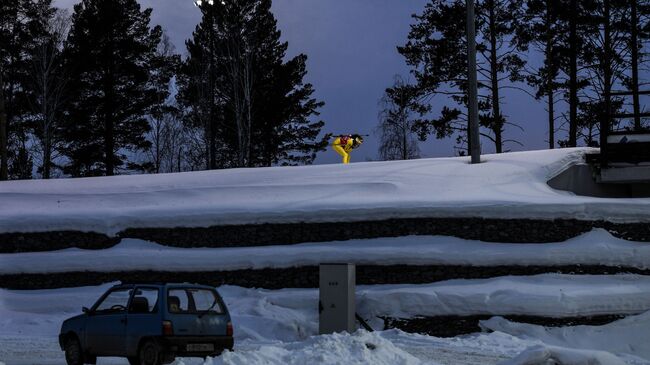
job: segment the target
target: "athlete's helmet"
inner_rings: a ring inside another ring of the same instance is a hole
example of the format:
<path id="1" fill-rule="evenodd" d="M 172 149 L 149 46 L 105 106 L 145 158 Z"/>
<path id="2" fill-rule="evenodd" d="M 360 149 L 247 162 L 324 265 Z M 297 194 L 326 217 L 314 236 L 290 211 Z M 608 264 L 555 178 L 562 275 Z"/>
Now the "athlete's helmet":
<path id="1" fill-rule="evenodd" d="M 362 136 L 357 134 L 353 134 L 352 137 L 353 143 L 353 147 L 355 147 L 355 148 L 361 145 L 364 141 Z"/>

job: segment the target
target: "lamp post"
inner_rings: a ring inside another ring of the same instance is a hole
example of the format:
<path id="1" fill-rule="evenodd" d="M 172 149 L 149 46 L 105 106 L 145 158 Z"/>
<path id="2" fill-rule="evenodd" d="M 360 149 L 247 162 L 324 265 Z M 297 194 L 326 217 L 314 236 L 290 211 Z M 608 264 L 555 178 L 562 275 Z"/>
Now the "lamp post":
<path id="1" fill-rule="evenodd" d="M 467 48 L 468 60 L 468 129 L 471 160 L 472 164 L 480 163 L 480 157 L 481 151 L 479 133 L 478 110 L 478 96 L 476 56 L 475 14 L 474 13 L 474 0 L 466 0 L 467 16 L 467 38 L 468 46 Z"/>

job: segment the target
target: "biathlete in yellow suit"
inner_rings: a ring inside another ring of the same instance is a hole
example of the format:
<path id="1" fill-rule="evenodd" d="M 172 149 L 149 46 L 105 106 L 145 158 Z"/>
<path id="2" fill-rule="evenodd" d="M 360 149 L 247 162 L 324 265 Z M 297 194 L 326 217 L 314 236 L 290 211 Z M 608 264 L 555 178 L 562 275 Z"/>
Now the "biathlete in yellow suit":
<path id="1" fill-rule="evenodd" d="M 332 146 L 335 151 L 342 156 L 344 165 L 350 163 L 350 154 L 352 150 L 358 148 L 363 142 L 363 137 L 357 134 L 351 135 L 342 135 L 336 138 L 333 143 Z"/>

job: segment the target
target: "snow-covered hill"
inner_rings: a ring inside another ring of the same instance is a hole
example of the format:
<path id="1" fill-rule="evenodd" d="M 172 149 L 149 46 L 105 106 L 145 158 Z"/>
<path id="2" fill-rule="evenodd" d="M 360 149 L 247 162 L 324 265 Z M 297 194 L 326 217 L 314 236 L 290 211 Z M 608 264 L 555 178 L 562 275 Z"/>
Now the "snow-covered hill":
<path id="1" fill-rule="evenodd" d="M 650 199 L 610 199 L 582 197 L 550 188 L 546 182 L 572 164 L 581 162 L 588 149 L 578 148 L 486 155 L 481 165 L 470 165 L 466 158 L 445 158 L 390 162 L 359 163 L 348 165 L 331 165 L 223 170 L 173 174 L 126 176 L 38 181 L 0 182 L 0 232 L 25 232 L 63 230 L 91 231 L 114 234 L 126 228 L 153 227 L 197 227 L 228 224 L 373 220 L 403 217 L 567 218 L 590 219 L 605 219 L 615 222 L 650 222 Z"/>

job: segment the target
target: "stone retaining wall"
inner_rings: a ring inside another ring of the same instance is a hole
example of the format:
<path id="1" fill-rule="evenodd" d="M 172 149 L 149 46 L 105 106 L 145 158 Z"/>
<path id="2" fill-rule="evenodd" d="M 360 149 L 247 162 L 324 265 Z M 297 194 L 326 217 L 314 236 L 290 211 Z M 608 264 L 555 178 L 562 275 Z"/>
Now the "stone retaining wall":
<path id="1" fill-rule="evenodd" d="M 149 271 L 119 272 L 106 273 L 100 272 L 71 272 L 65 273 L 0 275 L 0 288 L 23 290 L 87 286 L 117 281 L 128 282 L 187 282 L 218 286 L 227 284 L 253 288 L 277 289 L 284 288 L 318 288 L 318 266 L 292 267 L 294 268 L 198 272 L 171 272 Z M 602 266 L 500 266 L 490 267 L 456 266 L 422 266 L 400 265 L 381 266 L 375 265 L 358 265 L 356 275 L 358 285 L 391 284 L 422 284 L 454 279 L 480 279 L 511 275 L 521 276 L 548 273 L 606 275 L 622 273 L 631 273 L 645 275 L 650 275 L 650 270 Z"/>
<path id="2" fill-rule="evenodd" d="M 124 230 L 115 237 L 110 237 L 99 233 L 70 231 L 35 233 L 0 233 L 0 253 L 47 251 L 72 247 L 92 249 L 102 249 L 116 244 L 122 238 L 136 238 L 176 247 L 235 247 L 294 244 L 308 242 L 321 242 L 367 238 L 394 237 L 410 235 L 442 235 L 490 242 L 535 243 L 561 242 L 589 231 L 594 228 L 605 228 L 618 237 L 628 240 L 650 242 L 650 223 L 640 223 L 620 224 L 603 221 L 511 219 L 507 220 L 474 218 L 406 218 L 377 221 L 322 223 L 300 223 L 214 226 L 206 228 L 141 228 Z"/>

